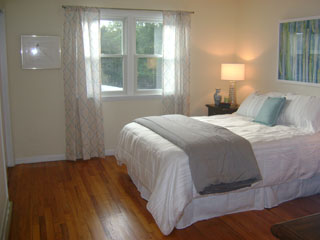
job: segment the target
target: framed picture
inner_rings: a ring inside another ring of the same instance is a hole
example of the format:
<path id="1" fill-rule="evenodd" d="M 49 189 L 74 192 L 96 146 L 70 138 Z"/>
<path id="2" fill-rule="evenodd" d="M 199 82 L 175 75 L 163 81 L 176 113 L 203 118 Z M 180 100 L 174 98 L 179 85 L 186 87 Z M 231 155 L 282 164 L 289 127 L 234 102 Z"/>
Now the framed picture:
<path id="1" fill-rule="evenodd" d="M 278 80 L 290 83 L 294 83 L 312 85 L 320 87 L 320 17 L 312 17 L 310 18 L 289 20 L 280 22 L 279 31 L 279 40 L 278 63 Z"/>
<path id="2" fill-rule="evenodd" d="M 22 69 L 56 69 L 61 67 L 61 54 L 60 37 L 56 36 L 47 36 L 25 35 L 21 35 L 21 49 Z"/>

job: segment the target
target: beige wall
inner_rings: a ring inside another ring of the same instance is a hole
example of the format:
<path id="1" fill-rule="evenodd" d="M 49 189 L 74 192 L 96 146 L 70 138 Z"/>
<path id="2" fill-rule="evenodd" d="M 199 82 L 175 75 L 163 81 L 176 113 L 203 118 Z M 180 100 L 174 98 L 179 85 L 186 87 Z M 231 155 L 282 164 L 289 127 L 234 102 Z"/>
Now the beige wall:
<path id="1" fill-rule="evenodd" d="M 236 13 L 235 0 L 174 0 L 124 0 L 120 1 L 108 0 L 96 0 L 92 1 L 86 0 L 6 0 L 7 34 L 10 97 L 12 114 L 13 138 L 16 158 L 22 158 L 42 155 L 63 154 L 65 149 L 64 104 L 62 70 L 22 70 L 20 60 L 20 36 L 24 34 L 49 35 L 58 35 L 62 37 L 63 27 L 63 13 L 62 4 L 113 7 L 164 9 L 173 9 L 192 10 L 196 12 L 192 17 L 192 40 L 191 97 L 191 115 L 201 115 L 206 114 L 205 104 L 212 102 L 212 95 L 215 88 L 220 87 L 227 89 L 227 83 L 219 80 L 219 70 L 221 62 L 234 60 L 235 19 Z M 116 144 L 118 134 L 123 125 L 140 116 L 159 114 L 161 110 L 160 100 L 137 100 L 133 101 L 106 102 L 103 105 L 106 149 L 113 149 Z"/>
<path id="2" fill-rule="evenodd" d="M 265 92 L 270 91 L 292 92 L 309 95 L 320 95 L 320 88 L 281 83 L 277 81 L 277 58 L 278 36 L 278 29 L 279 21 L 294 18 L 300 18 L 320 15 L 320 0 L 241 0 L 238 5 L 239 13 L 237 22 L 236 53 L 238 60 L 246 62 L 247 70 L 247 80 L 239 85 L 239 99 L 241 100 L 250 92 L 256 90 Z"/>
<path id="3" fill-rule="evenodd" d="M 320 9 L 318 0 L 200 0 L 124 0 L 120 1 L 108 0 L 59 0 L 6 0 L 7 36 L 10 95 L 15 156 L 19 158 L 29 157 L 42 155 L 63 154 L 65 149 L 64 106 L 62 70 L 22 70 L 20 61 L 20 36 L 24 34 L 51 35 L 57 35 L 62 37 L 63 27 L 63 10 L 60 5 L 81 5 L 110 7 L 169 9 L 180 9 L 196 11 L 192 18 L 192 43 L 191 54 L 192 58 L 191 77 L 191 115 L 202 115 L 206 114 L 205 104 L 212 102 L 212 95 L 215 88 L 222 88 L 223 92 L 227 95 L 228 83 L 220 80 L 220 63 L 229 62 L 235 60 L 246 63 L 246 81 L 238 83 L 238 103 L 253 90 L 293 92 L 306 94 L 319 95 L 319 88 L 280 83 L 276 81 L 276 69 L 278 29 L 279 20 L 318 15 Z M 118 134 L 123 125 L 140 116 L 160 114 L 161 110 L 160 99 L 126 101 L 104 102 L 103 106 L 106 149 L 113 149 L 116 144 Z"/>

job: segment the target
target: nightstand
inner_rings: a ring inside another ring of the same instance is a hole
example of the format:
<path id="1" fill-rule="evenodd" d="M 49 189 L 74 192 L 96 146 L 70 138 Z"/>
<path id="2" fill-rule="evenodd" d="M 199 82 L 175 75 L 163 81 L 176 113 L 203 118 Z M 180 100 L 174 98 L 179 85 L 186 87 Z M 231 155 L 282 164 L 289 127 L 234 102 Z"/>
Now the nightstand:
<path id="1" fill-rule="evenodd" d="M 213 104 L 206 104 L 206 106 L 208 109 L 208 116 L 215 115 L 225 114 L 229 114 L 233 113 L 237 111 L 238 107 L 232 108 L 233 107 L 228 108 L 217 106 Z"/>

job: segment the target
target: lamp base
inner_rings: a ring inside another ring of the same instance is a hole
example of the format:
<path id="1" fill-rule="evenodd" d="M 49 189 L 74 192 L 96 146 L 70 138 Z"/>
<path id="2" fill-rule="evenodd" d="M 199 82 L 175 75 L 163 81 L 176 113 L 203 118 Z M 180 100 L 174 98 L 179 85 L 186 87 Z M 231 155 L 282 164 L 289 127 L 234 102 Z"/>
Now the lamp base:
<path id="1" fill-rule="evenodd" d="M 229 90 L 229 99 L 230 105 L 231 107 L 235 107 L 237 106 L 236 99 L 236 82 L 234 81 L 230 81 Z"/>

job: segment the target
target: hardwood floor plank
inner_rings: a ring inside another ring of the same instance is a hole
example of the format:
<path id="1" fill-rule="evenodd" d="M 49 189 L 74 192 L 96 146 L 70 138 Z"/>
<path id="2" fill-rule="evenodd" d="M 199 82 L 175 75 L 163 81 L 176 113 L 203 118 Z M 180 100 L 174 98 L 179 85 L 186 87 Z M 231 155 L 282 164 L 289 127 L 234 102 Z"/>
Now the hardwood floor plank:
<path id="1" fill-rule="evenodd" d="M 54 238 L 55 240 L 59 240 L 63 239 L 62 230 L 60 224 L 62 223 L 54 223 Z"/>
<path id="2" fill-rule="evenodd" d="M 247 221 L 247 219 L 243 219 L 242 214 L 245 214 L 243 213 L 239 213 L 235 214 L 232 214 L 220 217 L 220 218 L 224 223 L 228 225 L 235 231 L 243 238 L 249 240 L 261 239 L 259 237 L 260 234 L 257 235 L 251 230 L 256 229 L 250 224 L 255 224 L 255 222 L 251 223 L 246 224 L 244 221 Z M 260 230 L 257 226 L 256 231 L 259 232 Z"/>
<path id="3" fill-rule="evenodd" d="M 45 218 L 43 216 L 39 216 L 39 220 L 40 232 L 40 236 L 41 240 L 47 240 L 47 236 L 46 225 Z"/>
<path id="4" fill-rule="evenodd" d="M 270 231 L 271 224 L 267 222 L 262 218 L 258 215 L 255 214 L 254 211 L 247 211 L 249 212 L 245 212 L 237 214 L 232 214 L 231 216 L 235 218 L 237 222 L 243 226 L 250 235 L 256 239 L 277 239 L 272 236 L 272 235 Z"/>
<path id="5" fill-rule="evenodd" d="M 32 230 L 32 240 L 38 240 L 42 239 L 40 237 L 40 228 L 39 224 L 34 224 Z"/>
<path id="6" fill-rule="evenodd" d="M 276 207 L 267 210 L 278 216 L 281 216 L 285 221 L 296 218 L 305 216 L 311 214 L 311 212 L 308 212 L 303 209 L 298 208 L 298 207 L 294 202 L 293 204 L 289 202 L 280 205 Z"/>
<path id="7" fill-rule="evenodd" d="M 50 240 L 54 240 L 54 228 L 52 214 L 51 208 L 46 208 L 45 211 L 45 215 L 44 217 L 46 224 L 47 239 Z"/>
<path id="8" fill-rule="evenodd" d="M 94 159 L 87 161 L 65 161 L 20 165 L 9 169 L 8 174 L 9 190 L 10 198 L 13 202 L 13 214 L 11 226 L 10 240 L 20 240 L 37 239 L 59 240 L 63 239 L 98 240 L 110 239 L 139 240 L 150 239 L 159 240 L 164 239 L 193 240 L 197 239 L 220 240 L 237 240 L 276 239 L 271 235 L 270 228 L 272 224 L 315 213 L 320 211 L 320 195 L 293 200 L 271 209 L 238 213 L 198 222 L 187 228 L 179 230 L 175 229 L 169 236 L 165 236 L 161 233 L 152 216 L 146 208 L 147 202 L 142 198 L 128 175 L 125 166 L 118 166 L 114 157 L 107 157 L 103 159 Z"/>
<path id="9" fill-rule="evenodd" d="M 70 239 L 69 237 L 69 233 L 67 225 L 63 223 L 64 224 L 60 224 L 61 234 L 62 239 L 61 237 L 61 239 L 65 240 L 69 240 Z"/>
<path id="10" fill-rule="evenodd" d="M 201 221 L 194 224 L 194 226 L 202 232 L 208 239 L 217 240 L 226 240 L 231 239 L 246 240 L 240 234 L 235 231 L 228 225 L 224 223 L 224 222 L 217 218 L 216 218 L 209 221 Z"/>

